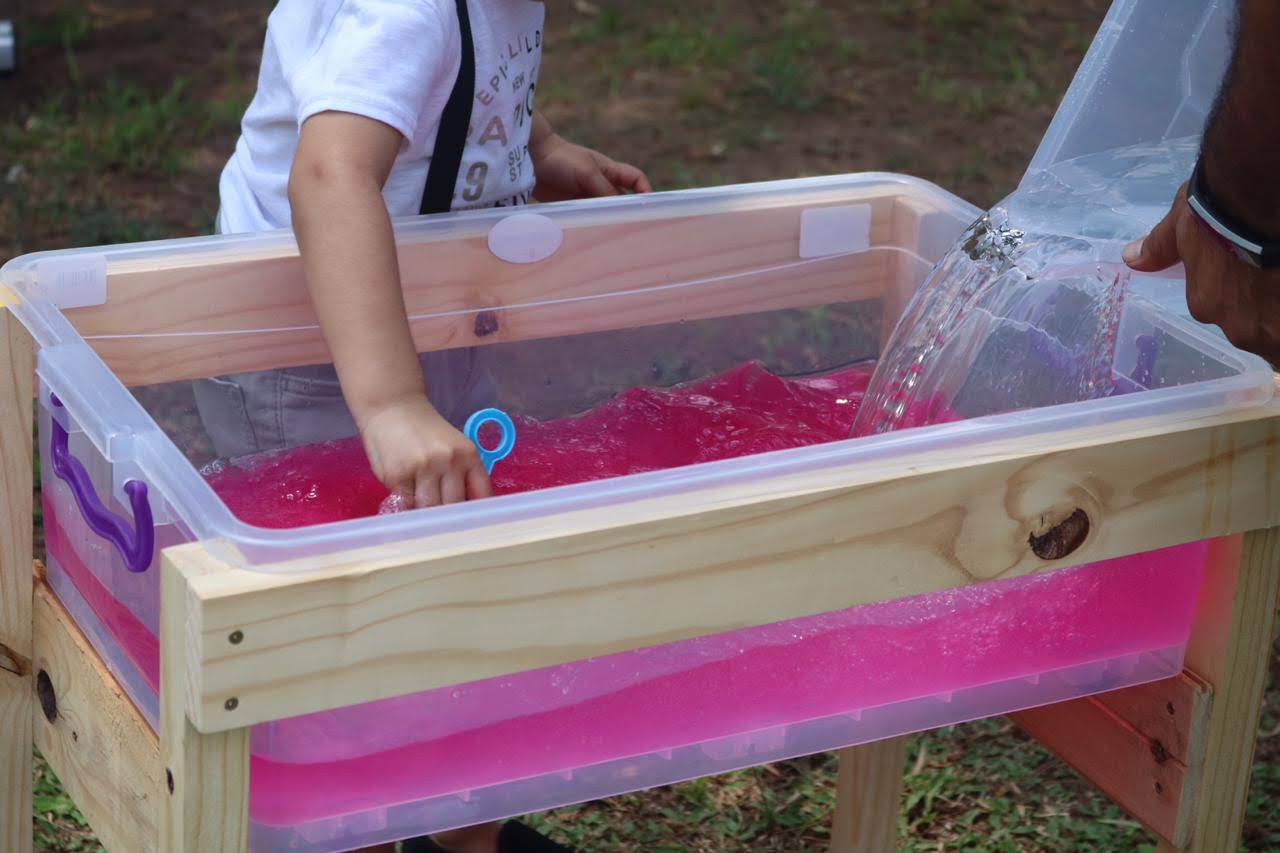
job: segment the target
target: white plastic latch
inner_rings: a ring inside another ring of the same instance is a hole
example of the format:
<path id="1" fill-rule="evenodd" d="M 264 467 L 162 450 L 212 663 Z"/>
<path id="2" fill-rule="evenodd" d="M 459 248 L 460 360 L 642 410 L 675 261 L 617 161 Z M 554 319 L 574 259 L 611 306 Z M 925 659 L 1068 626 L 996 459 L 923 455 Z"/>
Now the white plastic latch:
<path id="1" fill-rule="evenodd" d="M 488 237 L 488 244 L 491 252 L 500 259 L 510 263 L 526 264 L 539 262 L 552 256 L 563 244 L 563 232 L 559 225 L 545 215 L 523 212 L 506 217 L 493 226 Z"/>
<path id="2" fill-rule="evenodd" d="M 864 251 L 870 247 L 871 206 L 867 204 L 850 205 L 804 209 L 801 214 L 799 256 L 805 259 Z"/>
<path id="3" fill-rule="evenodd" d="M 36 266 L 36 284 L 43 288 L 57 308 L 64 310 L 105 304 L 107 297 L 107 264 L 105 255 L 89 253 L 78 253 L 60 257 L 56 256 L 39 260 Z"/>

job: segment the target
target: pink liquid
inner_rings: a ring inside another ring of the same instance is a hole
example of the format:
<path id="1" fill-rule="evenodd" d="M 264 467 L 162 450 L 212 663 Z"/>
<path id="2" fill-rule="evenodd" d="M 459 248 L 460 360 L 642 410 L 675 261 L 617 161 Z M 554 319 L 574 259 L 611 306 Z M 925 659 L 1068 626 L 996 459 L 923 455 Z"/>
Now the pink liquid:
<path id="1" fill-rule="evenodd" d="M 253 736 L 251 817 L 262 824 L 282 826 L 491 785 L 1038 673 L 1184 643 L 1209 545 L 1198 543 L 1151 554 L 1007 581 L 978 585 L 598 658 L 257 726 Z M 750 364 L 700 383 L 666 391 L 633 389 L 581 417 L 544 423 L 520 421 L 517 451 L 495 469 L 495 487 L 506 493 L 840 439 L 847 436 L 869 373 L 858 368 L 818 379 L 782 380 Z M 385 497 L 354 439 L 243 460 L 210 474 L 210 482 L 236 514 L 258 525 L 288 527 L 374 514 Z M 117 636 L 153 680 L 156 666 L 154 638 L 125 617 L 114 615 Z M 59 555 L 78 587 L 93 594 L 94 608 L 111 610 L 111 597 L 82 566 Z"/>
<path id="2" fill-rule="evenodd" d="M 1125 558 L 1106 564 L 911 598 L 432 691 L 387 702 L 301 717 L 255 733 L 252 816 L 259 821 L 280 826 L 353 809 L 352 796 L 373 803 L 414 800 L 669 749 L 728 735 L 829 716 L 1184 642 L 1207 545 L 1200 543 L 1160 554 Z M 412 731 L 420 740 L 392 745 Z"/>
<path id="3" fill-rule="evenodd" d="M 840 440 L 848 436 L 860 398 L 870 378 L 870 368 L 858 367 L 816 378 L 784 380 L 753 364 L 747 364 L 700 382 L 665 390 L 633 388 L 581 416 L 546 422 L 516 418 L 518 440 L 513 454 L 496 465 L 493 475 L 495 493 L 502 495 Z M 290 528 L 374 515 L 388 493 L 373 475 L 357 438 L 245 458 L 211 471 L 207 479 L 234 514 L 250 524 L 274 528 Z"/>

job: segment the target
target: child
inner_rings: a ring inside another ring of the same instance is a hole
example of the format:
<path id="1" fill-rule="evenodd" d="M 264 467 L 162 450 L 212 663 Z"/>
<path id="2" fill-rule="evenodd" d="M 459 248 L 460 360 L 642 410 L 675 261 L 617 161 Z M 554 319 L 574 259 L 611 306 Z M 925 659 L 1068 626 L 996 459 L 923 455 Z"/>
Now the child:
<path id="1" fill-rule="evenodd" d="M 529 0 L 281 0 L 270 16 L 257 92 L 244 117 L 241 138 L 221 177 L 218 231 L 229 234 L 293 226 L 299 244 L 306 281 L 334 366 L 295 368 L 203 380 L 195 388 L 201 416 L 220 456 L 236 456 L 359 433 L 375 473 L 387 488 L 423 507 L 488 496 L 491 485 L 474 448 L 456 426 L 484 402 L 482 372 L 472 351 L 456 350 L 419 357 L 412 341 L 400 284 L 390 217 L 461 209 L 651 190 L 642 171 L 561 139 L 532 107 L 541 53 L 543 4 Z M 490 826 L 442 837 L 441 842 L 456 850 L 540 849 L 525 826 Z"/>
<path id="2" fill-rule="evenodd" d="M 234 456 L 360 433 L 374 471 L 388 488 L 427 506 L 488 495 L 489 485 L 476 452 L 455 427 L 482 403 L 482 376 L 473 353 L 460 349 L 417 358 L 406 319 L 389 217 L 451 209 L 522 204 L 532 196 L 545 201 L 651 189 L 642 171 L 561 139 L 532 107 L 541 50 L 543 5 L 526 0 L 282 0 L 270 16 L 257 93 L 244 118 L 242 135 L 221 179 L 218 227 L 223 234 L 293 226 L 300 244 L 306 281 L 335 366 L 290 369 L 200 381 L 196 390 L 200 414 L 220 456 Z"/>

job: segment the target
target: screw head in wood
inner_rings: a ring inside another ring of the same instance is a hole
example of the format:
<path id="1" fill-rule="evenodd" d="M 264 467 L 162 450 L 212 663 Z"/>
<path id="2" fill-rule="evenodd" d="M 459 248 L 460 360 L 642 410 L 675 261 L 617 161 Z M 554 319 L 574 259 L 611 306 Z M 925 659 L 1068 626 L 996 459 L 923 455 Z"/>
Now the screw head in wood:
<path id="1" fill-rule="evenodd" d="M 238 698 L 232 697 L 226 700 L 223 707 L 228 711 L 235 711 L 238 707 Z"/>
<path id="2" fill-rule="evenodd" d="M 244 638 L 244 633 L 240 630 L 234 630 L 229 636 L 229 642 L 234 645 L 242 642 Z"/>

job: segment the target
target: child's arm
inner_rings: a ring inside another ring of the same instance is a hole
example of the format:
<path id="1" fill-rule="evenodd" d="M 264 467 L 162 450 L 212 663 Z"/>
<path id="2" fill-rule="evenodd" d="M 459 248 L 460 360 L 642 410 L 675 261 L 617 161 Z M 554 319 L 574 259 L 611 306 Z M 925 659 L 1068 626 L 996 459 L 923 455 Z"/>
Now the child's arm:
<path id="1" fill-rule="evenodd" d="M 534 111 L 529 143 L 530 157 L 534 166 L 536 181 L 534 195 L 537 200 L 545 202 L 572 199 L 616 195 L 626 192 L 646 193 L 653 190 L 647 176 L 638 167 L 616 161 L 596 151 L 569 142 L 555 133 L 550 124 L 540 112 Z"/>
<path id="2" fill-rule="evenodd" d="M 422 373 L 406 315 L 391 223 L 381 191 L 403 141 L 399 132 L 381 122 L 347 113 L 325 112 L 304 122 L 289 181 L 289 198 L 307 284 L 348 405 L 354 417 L 375 474 L 391 490 L 414 498 L 415 505 L 427 506 L 489 496 L 492 487 L 474 446 L 433 409 L 427 398 Z"/>

